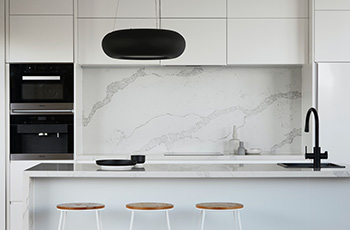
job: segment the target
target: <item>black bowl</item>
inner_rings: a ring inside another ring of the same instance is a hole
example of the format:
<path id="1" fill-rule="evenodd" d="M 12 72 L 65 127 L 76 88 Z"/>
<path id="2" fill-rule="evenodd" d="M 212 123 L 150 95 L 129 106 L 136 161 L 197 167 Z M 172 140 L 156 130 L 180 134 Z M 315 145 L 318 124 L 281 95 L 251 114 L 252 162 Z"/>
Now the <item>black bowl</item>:
<path id="1" fill-rule="evenodd" d="M 146 158 L 145 155 L 131 155 L 131 161 L 135 161 L 137 165 L 138 164 L 142 164 L 144 163 Z"/>
<path id="2" fill-rule="evenodd" d="M 111 159 L 109 160 L 96 160 L 96 164 L 102 166 L 131 166 L 136 164 L 137 162 L 133 160 L 119 160 Z"/>

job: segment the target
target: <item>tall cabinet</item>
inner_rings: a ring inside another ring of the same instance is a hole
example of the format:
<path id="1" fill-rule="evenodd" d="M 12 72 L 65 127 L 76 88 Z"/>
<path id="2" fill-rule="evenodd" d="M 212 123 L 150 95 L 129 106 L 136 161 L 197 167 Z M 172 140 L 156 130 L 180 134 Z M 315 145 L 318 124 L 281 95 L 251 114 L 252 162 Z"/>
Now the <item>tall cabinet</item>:
<path id="1" fill-rule="evenodd" d="M 74 0 L 62 0 L 58 1 L 54 0 L 6 0 L 7 11 L 6 14 L 7 23 L 6 30 L 6 59 L 1 63 L 33 63 L 72 63 L 74 60 L 74 31 L 73 10 Z M 23 198 L 22 194 L 23 190 L 23 170 L 39 163 L 39 161 L 9 161 L 7 156 L 7 187 L 6 202 L 7 206 L 6 229 L 13 230 L 22 229 Z M 9 155 L 8 148 L 0 152 Z M 0 139 L 4 142 L 4 147 L 6 141 L 5 137 Z M 9 112 L 5 109 L 1 115 Z M 3 88 L 7 88 L 4 83 Z M 6 97 L 1 97 L 2 100 Z"/>
<path id="2" fill-rule="evenodd" d="M 320 118 L 320 145 L 329 152 L 329 159 L 333 161 L 350 164 L 350 154 L 348 150 L 348 132 L 350 125 L 350 107 L 347 100 L 350 96 L 349 90 L 350 86 L 349 75 L 350 77 L 350 1 L 344 0 L 334 0 L 330 1 L 324 0 L 315 0 L 315 50 L 314 55 L 317 66 L 318 88 L 318 107 Z"/>
<path id="3" fill-rule="evenodd" d="M 350 106 L 348 105 L 346 100 L 350 97 L 349 89 L 350 85 L 350 63 L 318 63 L 318 88 L 319 92 L 318 96 L 319 102 L 318 110 L 320 115 L 320 143 L 323 148 L 329 152 L 329 159 L 334 162 L 345 163 L 350 164 L 350 154 L 348 150 L 348 146 L 349 137 L 348 132 L 350 129 Z"/>
<path id="4" fill-rule="evenodd" d="M 334 0 L 330 1 L 322 0 L 316 0 L 315 3 L 315 62 L 350 62 L 350 2 L 343 0 Z"/>
<path id="5" fill-rule="evenodd" d="M 5 181 L 6 175 L 6 163 L 5 165 L 6 160 L 5 139 L 5 110 L 6 112 L 5 105 L 5 47 L 5 23 L 4 19 L 5 13 L 4 0 L 0 0 L 0 89 L 1 87 L 0 94 L 0 152 L 0 230 L 6 230 L 6 201 L 5 197 L 6 193 L 6 179 Z"/>

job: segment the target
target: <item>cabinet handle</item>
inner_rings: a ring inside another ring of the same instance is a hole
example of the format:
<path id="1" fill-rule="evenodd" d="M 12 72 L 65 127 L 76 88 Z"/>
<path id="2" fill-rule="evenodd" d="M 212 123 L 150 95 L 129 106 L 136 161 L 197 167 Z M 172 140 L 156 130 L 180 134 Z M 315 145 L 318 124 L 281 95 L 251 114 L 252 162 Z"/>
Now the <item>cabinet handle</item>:
<path id="1" fill-rule="evenodd" d="M 28 113 L 26 114 L 35 113 L 73 113 L 73 110 L 43 110 L 45 109 L 41 110 L 37 110 L 33 109 L 34 110 L 26 109 L 12 109 L 12 114 L 24 114 Z"/>
<path id="2" fill-rule="evenodd" d="M 38 133 L 39 138 L 40 137 L 43 137 L 48 136 L 48 133 Z"/>
<path id="3" fill-rule="evenodd" d="M 22 76 L 22 80 L 36 80 L 40 81 L 45 80 L 58 80 L 58 81 L 62 78 L 59 76 Z"/>

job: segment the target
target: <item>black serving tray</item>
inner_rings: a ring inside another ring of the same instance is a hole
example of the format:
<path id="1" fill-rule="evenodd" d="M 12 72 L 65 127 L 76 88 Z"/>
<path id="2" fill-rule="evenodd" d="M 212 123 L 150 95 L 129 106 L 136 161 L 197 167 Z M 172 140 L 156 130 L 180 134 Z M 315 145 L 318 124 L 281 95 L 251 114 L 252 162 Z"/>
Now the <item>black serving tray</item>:
<path id="1" fill-rule="evenodd" d="M 96 160 L 96 164 L 100 166 L 132 166 L 136 164 L 136 161 L 128 160 L 126 160 L 122 159 L 124 160 L 112 159 L 107 159 L 103 160 Z"/>

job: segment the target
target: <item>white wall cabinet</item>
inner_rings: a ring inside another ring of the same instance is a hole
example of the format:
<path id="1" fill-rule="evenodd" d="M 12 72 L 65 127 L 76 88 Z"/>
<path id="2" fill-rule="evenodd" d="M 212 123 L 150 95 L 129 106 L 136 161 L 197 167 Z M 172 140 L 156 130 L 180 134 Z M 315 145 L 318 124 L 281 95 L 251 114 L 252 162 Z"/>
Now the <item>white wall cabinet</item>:
<path id="1" fill-rule="evenodd" d="M 315 62 L 324 62 L 328 61 L 333 62 L 340 61 L 338 62 L 350 61 L 350 11 L 315 11 Z"/>
<path id="2" fill-rule="evenodd" d="M 348 0 L 315 0 L 315 10 L 350 10 L 350 1 Z"/>
<path id="3" fill-rule="evenodd" d="M 308 19 L 229 19 L 228 24 L 228 64 L 302 64 L 307 63 L 308 51 Z"/>
<path id="4" fill-rule="evenodd" d="M 186 50 L 179 58 L 160 61 L 161 65 L 215 65 L 238 64 L 304 64 L 308 62 L 308 0 L 267 0 L 263 3 L 258 0 L 228 0 L 228 7 L 225 0 L 189 0 L 161 0 L 161 28 L 177 31 L 185 37 L 186 43 Z M 138 0 L 120 1 L 116 20 L 117 1 L 111 0 L 78 0 L 78 64 L 85 65 L 104 64 L 108 65 L 113 64 L 122 65 L 137 64 L 158 64 L 156 62 L 116 60 L 106 56 L 102 50 L 101 43 L 103 36 L 116 28 L 142 28 L 149 27 L 154 28 L 156 25 L 153 1 L 142 1 Z M 140 17 L 140 22 L 136 20 Z"/>
<path id="5" fill-rule="evenodd" d="M 162 22 L 162 28 L 178 31 L 186 39 L 186 47 L 184 53 L 178 58 L 170 60 L 162 60 L 160 64 L 165 65 L 226 65 L 226 19 L 164 19 Z"/>
<path id="6" fill-rule="evenodd" d="M 113 18 L 118 17 L 118 18 L 122 17 L 127 18 L 156 18 L 156 8 L 154 0 L 119 0 L 118 12 L 117 7 L 118 0 L 78 0 L 78 18 Z"/>
<path id="7" fill-rule="evenodd" d="M 227 54 L 228 64 L 304 64 L 308 62 L 308 0 L 267 0 L 263 1 L 257 0 L 228 0 L 228 41 Z"/>
<path id="8" fill-rule="evenodd" d="M 9 51 L 8 62 L 73 62 L 73 16 L 10 16 L 9 43 Z"/>
<path id="9" fill-rule="evenodd" d="M 73 0 L 33 0 L 10 0 L 10 15 L 73 15 Z"/>
<path id="10" fill-rule="evenodd" d="M 228 17 L 231 18 L 293 18 L 303 18 L 308 17 L 308 0 L 255 0 L 228 0 Z"/>
<path id="11" fill-rule="evenodd" d="M 161 14 L 162 18 L 168 18 L 166 17 L 173 18 L 226 18 L 226 0 L 161 0 Z"/>
<path id="12" fill-rule="evenodd" d="M 108 33 L 116 29 L 143 28 L 149 27 L 154 28 L 155 26 L 155 20 L 151 19 L 119 19 L 118 18 L 115 29 L 114 26 L 115 19 L 78 19 L 78 64 L 83 65 L 87 65 L 102 64 L 111 65 L 115 64 L 122 65 L 159 65 L 159 60 L 144 61 L 146 60 L 125 60 L 113 59 L 109 57 L 103 52 L 101 44 L 103 37 Z"/>

